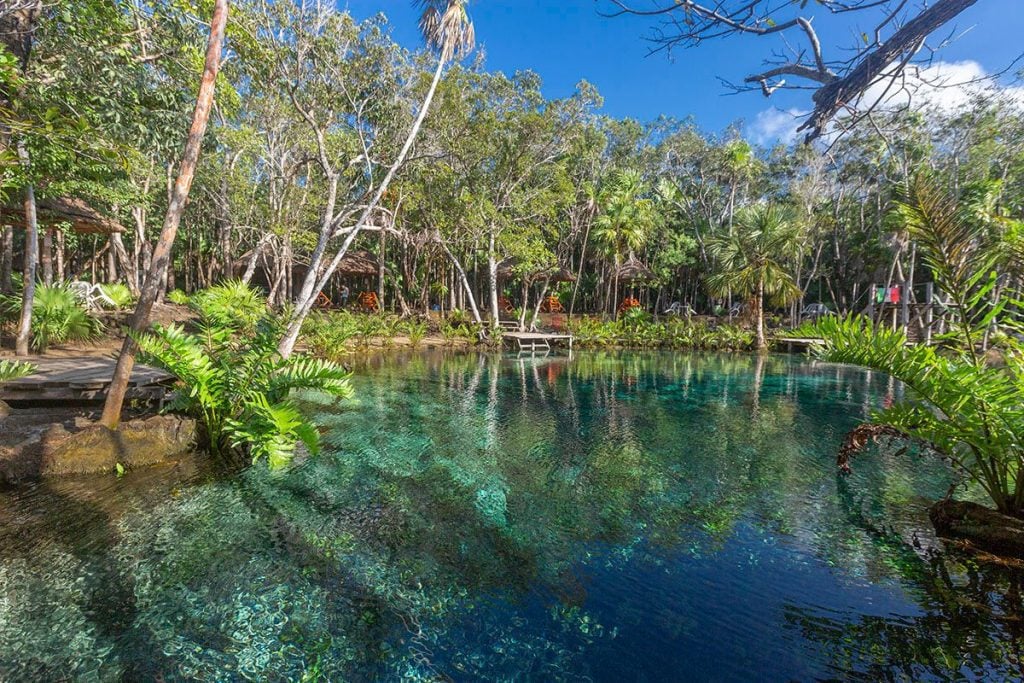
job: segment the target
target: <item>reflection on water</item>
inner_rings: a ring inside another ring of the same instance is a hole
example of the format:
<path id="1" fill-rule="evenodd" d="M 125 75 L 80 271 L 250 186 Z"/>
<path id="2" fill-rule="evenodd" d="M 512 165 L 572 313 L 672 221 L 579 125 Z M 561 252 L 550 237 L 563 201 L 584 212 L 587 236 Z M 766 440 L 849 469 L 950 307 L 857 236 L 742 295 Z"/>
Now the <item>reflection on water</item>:
<path id="1" fill-rule="evenodd" d="M 240 473 L 211 472 L 192 466 L 40 485 L 0 494 L 0 679 L 172 680 L 559 679 L 623 680 L 1006 679 L 1021 675 L 1020 572 L 940 552 L 923 512 L 928 501 L 944 494 L 952 480 L 943 465 L 913 454 L 867 453 L 849 480 L 835 477 L 834 454 L 843 434 L 897 387 L 878 375 L 784 357 L 593 353 L 569 358 L 519 359 L 506 356 L 423 354 L 367 361 L 356 373 L 357 402 L 344 408 L 308 402 L 326 426 L 327 453 L 276 476 L 255 467 Z"/>

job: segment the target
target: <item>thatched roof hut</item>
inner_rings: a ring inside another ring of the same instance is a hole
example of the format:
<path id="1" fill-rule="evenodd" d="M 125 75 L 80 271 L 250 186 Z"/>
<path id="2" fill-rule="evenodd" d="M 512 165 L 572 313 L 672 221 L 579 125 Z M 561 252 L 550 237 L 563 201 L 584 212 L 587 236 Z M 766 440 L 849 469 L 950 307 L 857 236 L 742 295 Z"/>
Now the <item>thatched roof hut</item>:
<path id="1" fill-rule="evenodd" d="M 55 227 L 62 224 L 70 224 L 73 230 L 78 233 L 108 234 L 124 232 L 125 227 L 115 220 L 97 210 L 80 198 L 63 198 L 42 199 L 37 202 L 37 220 L 41 228 Z M 22 228 L 26 227 L 23 206 L 0 206 L 0 222 Z"/>
<path id="2" fill-rule="evenodd" d="M 560 282 L 572 282 L 576 279 L 572 272 L 565 268 L 557 266 L 551 269 L 539 271 L 531 274 L 530 278 L 542 278 L 549 275 L 551 283 Z M 508 257 L 498 264 L 498 276 L 503 279 L 520 275 L 513 270 L 522 262 L 516 257 Z"/>
<path id="3" fill-rule="evenodd" d="M 339 275 L 356 276 L 376 276 L 379 271 L 379 262 L 372 253 L 364 250 L 349 251 L 341 260 L 336 271 Z"/>
<path id="4" fill-rule="evenodd" d="M 628 260 L 619 267 L 617 272 L 617 276 L 620 281 L 629 282 L 651 280 L 657 279 L 655 273 L 632 255 Z"/>

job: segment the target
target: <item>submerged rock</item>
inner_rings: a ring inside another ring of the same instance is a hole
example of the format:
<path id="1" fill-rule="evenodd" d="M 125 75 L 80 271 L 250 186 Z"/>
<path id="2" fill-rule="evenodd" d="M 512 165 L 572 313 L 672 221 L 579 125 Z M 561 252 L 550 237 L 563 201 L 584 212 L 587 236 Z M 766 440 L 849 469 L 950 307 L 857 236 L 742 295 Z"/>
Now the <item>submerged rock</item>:
<path id="1" fill-rule="evenodd" d="M 1024 521 L 998 512 L 975 503 L 951 500 L 944 500 L 936 503 L 929 509 L 929 516 L 937 532 L 942 536 L 965 540 L 972 545 L 997 555 L 1013 557 L 1024 559 Z"/>
<path id="2" fill-rule="evenodd" d="M 119 464 L 128 469 L 156 464 L 170 460 L 192 451 L 196 447 L 197 435 L 196 423 L 193 419 L 172 415 L 161 415 L 142 420 L 125 421 L 115 431 L 96 424 L 80 425 L 69 431 L 64 425 L 55 424 L 43 434 L 39 474 L 43 476 L 111 472 Z"/>

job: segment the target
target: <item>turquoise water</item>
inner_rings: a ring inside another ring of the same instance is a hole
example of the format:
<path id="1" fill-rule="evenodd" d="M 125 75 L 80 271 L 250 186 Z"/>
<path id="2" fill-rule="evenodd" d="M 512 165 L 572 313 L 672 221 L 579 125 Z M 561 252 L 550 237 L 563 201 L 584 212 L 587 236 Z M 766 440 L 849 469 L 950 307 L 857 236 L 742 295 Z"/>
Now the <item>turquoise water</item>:
<path id="1" fill-rule="evenodd" d="M 356 370 L 357 401 L 344 407 L 309 404 L 326 426 L 326 452 L 278 475 L 257 467 L 238 472 L 193 464 L 0 491 L 0 680 L 760 680 L 1008 680 L 1021 676 L 1021 572 L 946 551 L 932 536 L 924 508 L 954 481 L 945 466 L 923 455 L 874 448 L 856 461 L 852 477 L 837 478 L 833 457 L 844 433 L 899 389 L 878 375 L 786 357 L 597 353 L 535 360 L 503 356 L 423 354 L 370 361 Z"/>

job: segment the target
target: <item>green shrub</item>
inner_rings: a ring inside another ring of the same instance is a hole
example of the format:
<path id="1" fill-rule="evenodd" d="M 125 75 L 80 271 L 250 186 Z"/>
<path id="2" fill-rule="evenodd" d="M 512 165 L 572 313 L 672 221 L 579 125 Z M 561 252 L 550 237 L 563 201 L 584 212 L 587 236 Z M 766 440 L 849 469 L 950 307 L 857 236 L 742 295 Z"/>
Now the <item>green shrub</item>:
<path id="1" fill-rule="evenodd" d="M 189 297 L 183 290 L 175 289 L 168 293 L 165 298 L 172 303 L 178 305 L 188 305 L 190 301 Z"/>
<path id="2" fill-rule="evenodd" d="M 575 320 L 568 327 L 580 347 L 608 347 L 661 348 L 722 351 L 745 350 L 752 348 L 755 340 L 753 333 L 737 325 L 722 325 L 712 327 L 702 322 L 673 318 L 665 322 L 655 322 L 649 314 L 639 309 L 632 309 L 622 315 L 618 321 L 604 321 L 586 317 Z"/>
<path id="3" fill-rule="evenodd" d="M 258 291 L 238 280 L 229 280 L 196 293 L 189 299 L 190 305 L 203 318 L 218 326 L 245 330 L 254 328 L 257 322 L 264 318 L 268 311 L 266 298 Z"/>
<path id="4" fill-rule="evenodd" d="M 209 449 L 216 454 L 242 451 L 254 461 L 265 460 L 273 470 L 291 463 L 297 443 L 301 440 L 314 455 L 319 449 L 319 431 L 300 411 L 292 398 L 293 390 L 308 389 L 326 393 L 337 398 L 348 398 L 351 394 L 347 371 L 332 362 L 296 355 L 284 360 L 276 351 L 284 328 L 283 320 L 266 315 L 254 323 L 242 318 L 231 321 L 214 305 L 201 314 L 197 333 L 187 333 L 181 326 L 159 327 L 137 339 L 147 361 L 172 373 L 183 385 L 169 408 L 197 417 L 202 422 Z"/>
<path id="5" fill-rule="evenodd" d="M 102 292 L 112 301 L 117 309 L 123 309 L 131 307 L 135 303 L 135 298 L 130 289 L 125 284 L 119 283 L 108 283 L 100 285 Z"/>
<path id="6" fill-rule="evenodd" d="M 429 329 L 428 324 L 422 320 L 405 321 L 404 327 L 404 331 L 410 342 L 411 346 L 415 348 L 419 346 L 428 333 Z"/>
<path id="7" fill-rule="evenodd" d="M 349 354 L 349 343 L 359 332 L 355 315 L 346 311 L 332 311 L 328 312 L 314 311 L 307 318 L 303 325 L 302 332 L 302 338 L 308 346 L 313 355 L 331 360 L 338 360 Z"/>
<path id="8" fill-rule="evenodd" d="M 32 321 L 30 330 L 32 347 L 39 352 L 43 352 L 52 345 L 66 343 L 72 341 L 88 341 L 96 338 L 104 328 L 98 319 L 91 317 L 73 293 L 63 285 L 46 285 L 38 284 L 34 290 Z M 21 310 L 21 296 L 17 294 L 0 296 L 0 316 L 9 321 L 17 320 Z"/>
<path id="9" fill-rule="evenodd" d="M 32 374 L 37 369 L 33 364 L 16 361 L 4 360 L 0 360 L 0 384 Z"/>

